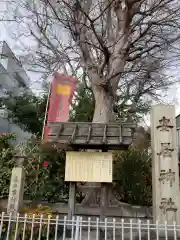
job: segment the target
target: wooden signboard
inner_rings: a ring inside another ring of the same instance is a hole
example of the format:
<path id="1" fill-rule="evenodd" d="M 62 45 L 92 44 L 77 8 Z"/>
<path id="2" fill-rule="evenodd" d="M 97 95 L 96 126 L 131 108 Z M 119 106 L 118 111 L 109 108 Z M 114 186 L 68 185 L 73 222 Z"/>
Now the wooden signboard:
<path id="1" fill-rule="evenodd" d="M 112 182 L 112 152 L 67 152 L 66 155 L 65 179 L 65 181 L 76 182 Z"/>

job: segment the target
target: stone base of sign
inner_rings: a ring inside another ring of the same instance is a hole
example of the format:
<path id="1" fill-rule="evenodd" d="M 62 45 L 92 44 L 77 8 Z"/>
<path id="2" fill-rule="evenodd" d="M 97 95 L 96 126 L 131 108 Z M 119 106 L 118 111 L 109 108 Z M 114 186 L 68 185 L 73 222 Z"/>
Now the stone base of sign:
<path id="1" fill-rule="evenodd" d="M 179 226 L 180 222 L 180 200 L 179 181 L 179 177 L 178 156 L 176 140 L 176 129 L 175 110 L 175 106 L 165 105 L 156 105 L 152 107 L 151 116 L 151 133 L 152 155 L 152 178 L 153 200 L 153 215 L 154 223 L 157 219 L 162 225 L 166 220 L 168 224 L 173 224 L 174 220 Z"/>
<path id="2" fill-rule="evenodd" d="M 24 172 L 24 168 L 22 167 L 14 167 L 12 170 L 11 180 L 10 185 L 8 202 L 7 211 L 8 213 L 17 214 L 17 213 L 22 211 L 23 203 L 24 182 L 24 176 L 25 176 Z"/>
<path id="3" fill-rule="evenodd" d="M 101 183 L 86 183 L 85 185 L 81 186 L 79 186 L 79 188 L 86 196 L 82 202 L 81 204 L 82 206 L 93 207 L 100 207 L 101 197 Z M 111 183 L 109 183 L 107 187 L 108 187 L 107 192 L 107 207 L 119 207 L 119 202 L 121 201 L 121 197 L 115 192 Z"/>

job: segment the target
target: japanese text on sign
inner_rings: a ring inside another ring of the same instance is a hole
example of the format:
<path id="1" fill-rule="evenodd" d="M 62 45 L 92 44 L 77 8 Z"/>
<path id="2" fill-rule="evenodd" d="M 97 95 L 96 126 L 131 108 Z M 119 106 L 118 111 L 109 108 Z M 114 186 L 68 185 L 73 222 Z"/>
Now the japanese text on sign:
<path id="1" fill-rule="evenodd" d="M 9 208 L 10 212 L 14 212 L 15 210 L 15 205 L 17 201 L 17 193 L 18 183 L 19 181 L 17 176 L 15 176 L 13 180 L 12 190 L 10 194 L 11 194 L 10 201 L 10 203 Z"/>

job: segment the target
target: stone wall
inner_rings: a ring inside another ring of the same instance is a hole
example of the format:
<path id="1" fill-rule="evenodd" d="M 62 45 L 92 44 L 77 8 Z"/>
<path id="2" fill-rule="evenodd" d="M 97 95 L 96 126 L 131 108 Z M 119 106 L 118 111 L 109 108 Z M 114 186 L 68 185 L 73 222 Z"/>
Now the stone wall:
<path id="1" fill-rule="evenodd" d="M 152 217 L 152 208 L 150 207 L 139 206 L 135 206 L 128 204 L 120 202 L 118 206 L 108 207 L 106 211 L 105 210 L 105 214 L 107 217 L 126 218 L 144 218 L 151 219 Z M 53 203 L 53 204 L 45 202 L 38 202 L 24 201 L 24 207 L 28 206 L 33 208 L 39 204 L 40 204 L 51 207 L 53 212 L 57 214 L 64 215 L 66 215 L 68 210 L 68 204 L 66 203 Z M 100 215 L 100 211 L 99 207 L 93 206 L 95 207 L 90 207 L 84 206 L 81 204 L 76 204 L 76 209 L 75 213 L 76 215 L 97 217 Z M 0 210 L 2 211 L 6 211 L 7 207 L 7 201 L 6 199 L 0 201 Z"/>

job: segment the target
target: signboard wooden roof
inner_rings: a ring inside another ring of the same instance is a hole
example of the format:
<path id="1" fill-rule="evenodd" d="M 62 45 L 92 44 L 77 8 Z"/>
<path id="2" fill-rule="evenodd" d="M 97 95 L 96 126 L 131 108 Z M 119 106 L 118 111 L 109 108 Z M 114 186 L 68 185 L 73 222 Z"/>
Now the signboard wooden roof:
<path id="1" fill-rule="evenodd" d="M 110 150 L 127 149 L 132 142 L 133 135 L 133 131 L 136 126 L 134 123 L 110 123 L 106 124 L 102 123 L 94 123 L 88 122 L 90 123 L 81 122 L 83 123 L 71 122 L 60 122 L 58 123 L 49 123 L 51 130 L 48 136 L 47 142 L 54 144 L 61 148 L 68 149 L 68 148 L 73 149 L 99 149 Z"/>

